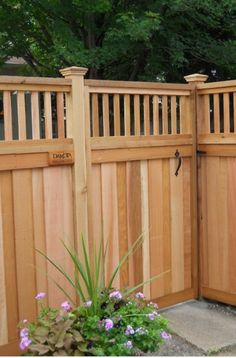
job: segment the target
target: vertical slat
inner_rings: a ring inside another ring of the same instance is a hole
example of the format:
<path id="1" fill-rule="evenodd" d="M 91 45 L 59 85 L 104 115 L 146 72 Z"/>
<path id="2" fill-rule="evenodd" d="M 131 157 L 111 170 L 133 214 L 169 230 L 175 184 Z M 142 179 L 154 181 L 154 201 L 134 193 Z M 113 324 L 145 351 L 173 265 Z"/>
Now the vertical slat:
<path id="1" fill-rule="evenodd" d="M 52 116 L 51 99 L 51 92 L 45 92 L 44 95 L 44 103 L 45 121 L 45 137 L 46 139 L 50 139 L 53 137 L 52 128 Z"/>
<path id="2" fill-rule="evenodd" d="M 8 343 L 8 335 L 7 314 L 6 292 L 5 270 L 6 268 L 7 270 L 8 262 L 7 264 L 6 259 L 4 256 L 4 240 L 8 239 L 3 237 L 3 212 L 1 193 L 0 194 L 0 318 L 1 316 L 0 323 L 0 345 L 3 345 Z"/>
<path id="3" fill-rule="evenodd" d="M 159 97 L 155 95 L 153 97 L 153 127 L 154 135 L 158 135 L 160 134 L 159 131 Z"/>
<path id="4" fill-rule="evenodd" d="M 12 126 L 12 117 L 11 92 L 9 91 L 4 91 L 3 94 L 3 101 L 4 119 L 4 137 L 6 141 L 9 141 L 13 139 Z"/>
<path id="5" fill-rule="evenodd" d="M 66 137 L 68 138 L 72 138 L 73 136 L 73 130 L 72 126 L 73 122 L 72 117 L 72 94 L 69 92 L 67 92 L 65 96 L 65 100 L 66 114 Z"/>
<path id="6" fill-rule="evenodd" d="M 167 100 L 167 96 L 162 96 L 162 130 L 163 134 L 168 134 L 168 113 Z"/>
<path id="7" fill-rule="evenodd" d="M 143 160 L 140 165 L 141 175 L 141 209 L 142 227 L 142 231 L 144 239 L 143 246 L 142 254 L 143 260 L 143 282 L 150 280 L 150 254 L 149 221 L 149 200 L 148 193 L 149 195 L 148 184 L 148 160 Z M 150 283 L 146 283 L 148 284 L 144 285 L 143 292 L 146 298 L 146 299 L 150 299 L 151 294 L 151 290 Z"/>
<path id="8" fill-rule="evenodd" d="M 93 136 L 95 137 L 99 137 L 99 119 L 98 102 L 98 96 L 97 94 L 93 94 L 92 97 L 92 110 L 93 128 Z"/>
<path id="9" fill-rule="evenodd" d="M 105 282 L 108 283 L 108 281 L 111 277 L 111 274 L 117 266 L 119 262 L 119 257 L 118 218 L 117 188 L 117 172 L 115 163 L 111 163 L 107 164 L 102 164 L 101 170 L 102 172 L 102 203 L 103 225 L 103 232 L 104 242 L 109 243 L 107 255 L 107 263 L 105 275 Z M 114 282 L 114 287 L 120 287 L 120 278 L 118 274 Z"/>
<path id="10" fill-rule="evenodd" d="M 32 206 L 33 212 L 33 220 L 34 240 L 34 244 L 35 248 L 46 254 L 45 228 L 45 222 L 44 199 L 44 192 L 43 188 L 44 184 L 43 179 L 43 169 L 33 169 L 32 172 L 32 198 L 33 202 Z M 35 251 L 36 273 L 36 282 L 37 292 L 48 292 L 47 277 L 47 264 L 46 260 L 42 255 Z M 48 297 L 47 295 L 44 301 L 48 305 Z M 40 308 L 38 306 L 38 311 Z"/>
<path id="11" fill-rule="evenodd" d="M 58 133 L 58 138 L 65 138 L 65 134 L 64 119 L 64 95 L 62 92 L 58 92 L 57 95 L 57 99 L 56 97 L 57 103 L 57 115 Z"/>
<path id="12" fill-rule="evenodd" d="M 229 93 L 224 93 L 223 96 L 223 103 L 224 119 L 224 133 L 228 133 L 230 132 L 230 128 L 229 111 Z"/>
<path id="13" fill-rule="evenodd" d="M 144 135 L 150 135 L 150 114 L 149 101 L 149 97 L 148 95 L 144 95 Z"/>
<path id="14" fill-rule="evenodd" d="M 128 162 L 127 165 L 127 212 L 128 232 L 128 236 L 129 248 L 136 239 L 140 236 L 142 232 L 141 213 L 141 188 L 140 165 L 140 161 L 135 161 L 133 162 Z M 129 286 L 131 287 L 143 281 L 142 258 L 142 251 L 140 247 L 129 259 Z"/>
<path id="15" fill-rule="evenodd" d="M 117 164 L 117 184 L 118 206 L 118 212 L 119 234 L 119 256 L 121 260 L 128 250 L 128 245 L 127 222 L 127 198 L 126 175 L 126 162 L 122 162 Z M 129 283 L 129 279 L 128 262 L 125 262 L 120 271 L 120 284 L 122 288 L 128 287 Z"/>
<path id="16" fill-rule="evenodd" d="M 140 96 L 138 95 L 134 95 L 134 115 L 135 131 L 135 135 L 138 136 L 140 135 Z"/>
<path id="17" fill-rule="evenodd" d="M 171 190 L 170 183 L 170 175 L 173 173 L 170 173 L 170 159 L 162 159 L 162 182 L 163 212 L 163 242 L 164 240 L 163 247 L 163 272 L 167 272 L 164 277 L 164 293 L 167 295 L 172 292 L 172 276 L 173 272 L 171 259 L 172 257 L 171 252 L 172 254 L 172 248 L 171 225 L 171 210 L 170 205 L 171 195 L 170 188 Z"/>
<path id="18" fill-rule="evenodd" d="M 18 118 L 18 126 L 19 136 L 19 140 L 25 140 L 26 138 L 26 122 L 25 103 L 25 93 L 22 91 L 18 91 L 17 96 L 17 100 Z"/>
<path id="19" fill-rule="evenodd" d="M 0 193 L 2 204 L 2 226 L 4 250 L 4 260 L 6 265 L 5 276 L 6 293 L 7 315 L 8 337 L 8 342 L 13 341 L 17 339 L 18 335 L 17 325 L 19 321 L 18 312 L 17 288 L 16 275 L 16 264 L 15 235 L 14 228 L 13 203 L 12 172 L 5 171 L 0 173 Z"/>
<path id="20" fill-rule="evenodd" d="M 119 94 L 114 94 L 113 98 L 114 104 L 114 132 L 115 136 L 120 136 L 120 98 Z"/>
<path id="21" fill-rule="evenodd" d="M 110 134 L 109 116 L 109 99 L 108 94 L 103 94 L 103 127 L 103 135 L 105 136 L 109 136 Z"/>
<path id="22" fill-rule="evenodd" d="M 220 111 L 219 104 L 219 94 L 215 94 L 213 95 L 214 109 L 214 133 L 219 134 L 220 132 L 220 120 L 219 111 Z"/>
<path id="23" fill-rule="evenodd" d="M 188 158 L 184 158 L 183 161 L 183 223 L 184 245 L 184 290 L 192 287 L 191 277 L 192 275 L 192 268 L 191 270 L 192 263 L 191 254 L 192 256 L 191 233 L 191 206 L 190 208 L 191 200 L 191 191 L 190 172 L 191 168 L 190 164 L 190 160 Z"/>
<path id="24" fill-rule="evenodd" d="M 176 96 L 171 96 L 171 132 L 172 134 L 176 134 L 177 133 L 176 124 Z"/>
<path id="25" fill-rule="evenodd" d="M 233 106 L 234 120 L 234 133 L 236 133 L 236 92 L 234 92 L 233 95 Z"/>
<path id="26" fill-rule="evenodd" d="M 36 293 L 35 268 L 35 252 L 33 240 L 33 225 L 32 202 L 32 179 L 31 170 L 17 170 L 13 172 L 14 213 L 15 234 L 16 252 L 17 283 L 18 297 L 19 319 L 25 319 L 34 320 L 36 316 L 36 303 L 34 297 Z M 27 188 L 27 190 L 23 190 L 23 188 Z"/>
<path id="27" fill-rule="evenodd" d="M 31 95 L 31 105 L 32 123 L 32 139 L 40 139 L 40 128 L 39 109 L 39 93 L 37 92 L 32 92 Z"/>
<path id="28" fill-rule="evenodd" d="M 203 95 L 203 126 L 204 134 L 210 133 L 210 99 L 208 93 L 207 95 Z"/>
<path id="29" fill-rule="evenodd" d="M 164 251 L 163 249 L 164 241 L 169 239 L 163 235 L 163 222 L 164 218 L 163 213 L 163 173 L 162 160 L 149 160 L 148 166 L 149 166 L 148 178 L 149 194 L 149 210 L 150 240 L 150 277 L 160 274 L 164 271 L 164 256 L 163 258 Z M 155 280 L 151 283 L 151 299 L 155 299 L 164 295 L 164 281 L 165 277 L 160 277 L 159 279 Z"/>
<path id="30" fill-rule="evenodd" d="M 183 181 L 182 168 L 181 168 L 177 177 L 174 175 L 176 167 L 176 159 L 170 159 L 170 181 L 171 203 L 171 236 L 172 248 L 171 252 L 172 271 L 172 292 L 176 292 L 180 291 L 184 289 L 184 247 L 183 212 Z"/>
<path id="31" fill-rule="evenodd" d="M 130 95 L 126 94 L 124 97 L 124 114 L 125 122 L 124 120 L 125 126 L 125 136 L 130 136 Z"/>

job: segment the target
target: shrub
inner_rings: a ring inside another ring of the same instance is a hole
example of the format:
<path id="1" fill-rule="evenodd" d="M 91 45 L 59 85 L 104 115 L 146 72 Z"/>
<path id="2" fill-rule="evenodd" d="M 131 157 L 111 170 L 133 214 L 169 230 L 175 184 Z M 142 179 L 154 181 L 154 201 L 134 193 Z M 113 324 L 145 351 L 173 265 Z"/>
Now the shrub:
<path id="1" fill-rule="evenodd" d="M 24 351 L 23 355 L 48 356 L 57 355 L 76 356 L 90 355 L 99 356 L 126 356 L 157 351 L 161 343 L 171 337 L 167 332 L 167 321 L 158 313 L 156 304 L 145 302 L 143 293 L 139 292 L 134 294 L 138 287 L 142 287 L 144 283 L 122 291 L 114 290 L 112 286 L 114 279 L 123 263 L 127 260 L 128 256 L 136 250 L 142 243 L 142 238 L 138 239 L 119 263 L 106 287 L 104 283 L 104 274 L 106 250 L 103 255 L 102 242 L 100 243 L 99 252 L 94 254 L 93 270 L 92 268 L 88 252 L 82 236 L 83 257 L 81 261 L 76 252 L 71 250 L 64 244 L 66 250 L 74 263 L 75 273 L 75 278 L 69 277 L 63 268 L 41 253 L 71 284 L 79 296 L 81 305 L 77 307 L 71 300 L 63 288 L 57 285 L 62 290 L 69 300 L 62 303 L 60 309 L 46 307 L 43 303 L 44 293 L 40 293 L 35 297 L 41 306 L 40 314 L 35 322 L 30 323 L 24 319 L 20 324 L 20 348 Z M 80 285 L 82 280 L 85 285 Z M 158 277 L 153 277 L 152 280 Z"/>

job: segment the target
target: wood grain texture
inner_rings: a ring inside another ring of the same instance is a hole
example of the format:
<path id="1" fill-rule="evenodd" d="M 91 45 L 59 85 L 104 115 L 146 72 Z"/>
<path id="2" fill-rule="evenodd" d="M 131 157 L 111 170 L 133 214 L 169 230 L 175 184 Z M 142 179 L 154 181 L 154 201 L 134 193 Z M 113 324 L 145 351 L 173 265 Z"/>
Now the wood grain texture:
<path id="1" fill-rule="evenodd" d="M 148 181 L 149 197 L 149 214 L 150 236 L 150 277 L 163 273 L 164 269 L 164 241 L 169 239 L 166 237 L 164 237 L 163 233 L 164 229 L 163 224 L 164 217 L 163 208 L 164 203 L 163 200 L 163 164 L 162 160 L 148 160 L 148 175 L 149 183 Z M 164 295 L 164 283 L 165 277 L 161 277 L 151 283 L 151 300 Z"/>
<path id="2" fill-rule="evenodd" d="M 135 131 L 135 135 L 138 136 L 140 135 L 140 96 L 138 95 L 134 95 L 134 121 Z"/>
<path id="3" fill-rule="evenodd" d="M 143 269 L 143 281 L 145 282 L 149 280 L 151 276 L 150 275 L 150 237 L 149 214 L 149 201 L 148 178 L 148 161 L 141 161 L 140 165 L 141 185 L 141 209 L 142 227 L 142 231 L 144 239 L 142 247 Z M 151 289 L 150 284 L 148 281 L 143 288 L 143 292 L 146 298 L 146 299 L 150 299 L 151 295 Z"/>
<path id="4" fill-rule="evenodd" d="M 171 216 L 171 239 L 172 245 L 171 258 L 172 266 L 171 264 L 172 274 L 172 292 L 180 291 L 184 289 L 184 238 L 183 217 L 183 168 L 181 168 L 177 177 L 174 175 L 176 168 L 176 159 L 170 159 L 170 186 L 171 200 L 170 204 Z"/>
<path id="5" fill-rule="evenodd" d="M 172 134 L 176 134 L 177 133 L 176 118 L 176 96 L 171 96 L 171 132 Z"/>
<path id="6" fill-rule="evenodd" d="M 158 135 L 160 134 L 159 121 L 159 97 L 157 96 L 153 96 L 153 133 L 154 135 Z"/>
<path id="7" fill-rule="evenodd" d="M 192 249 L 193 251 L 191 240 L 191 210 L 191 182 L 190 184 L 191 176 L 191 168 L 190 159 L 184 157 L 183 164 L 183 219 L 183 223 L 184 245 L 184 289 L 192 288 Z"/>
<path id="8" fill-rule="evenodd" d="M 223 96 L 223 110 L 224 126 L 224 133 L 229 133 L 230 131 L 229 114 L 229 93 L 224 93 Z"/>
<path id="9" fill-rule="evenodd" d="M 52 127 L 52 111 L 51 96 L 51 92 L 45 92 L 44 95 L 44 106 L 45 124 L 45 138 L 47 139 L 51 139 L 53 138 Z"/>
<path id="10" fill-rule="evenodd" d="M 214 133 L 218 134 L 219 132 L 220 134 L 220 118 L 219 113 L 220 115 L 219 100 L 219 94 L 214 94 L 213 97 L 213 101 L 214 119 Z"/>
<path id="11" fill-rule="evenodd" d="M 113 98 L 114 114 L 114 132 L 115 136 L 119 136 L 120 134 L 120 96 L 118 94 L 114 94 Z"/>
<path id="12" fill-rule="evenodd" d="M 125 132 L 125 136 L 130 136 L 131 131 L 131 127 L 130 108 L 130 97 L 129 95 L 125 95 L 124 98 L 124 122 Z"/>
<path id="13" fill-rule="evenodd" d="M 110 135 L 110 127 L 109 110 L 109 99 L 108 94 L 103 94 L 102 101 L 103 99 L 103 135 L 106 137 Z"/>
<path id="14" fill-rule="evenodd" d="M 15 236 L 17 279 L 19 319 L 23 319 L 34 320 L 36 317 L 36 303 L 34 299 L 36 292 L 35 261 L 35 253 L 33 239 L 34 235 L 32 207 L 32 171 L 27 169 L 28 170 L 23 170 L 13 171 L 13 184 L 14 206 L 14 216 Z M 25 190 L 21 189 L 23 188 L 28 188 Z"/>
<path id="15" fill-rule="evenodd" d="M 147 95 L 145 95 L 144 98 L 144 135 L 150 135 L 150 105 L 149 101 L 150 97 Z"/>
<path id="16" fill-rule="evenodd" d="M 116 163 L 109 164 L 102 164 L 101 168 L 102 182 L 102 204 L 103 226 L 103 230 L 104 244 L 108 243 L 108 247 L 106 264 L 105 281 L 106 283 L 111 278 L 111 274 L 119 263 L 119 239 L 118 235 L 119 231 L 118 224 L 118 210 L 117 187 L 117 172 Z M 120 278 L 118 274 L 113 284 L 114 287 L 120 287 Z"/>
<path id="17" fill-rule="evenodd" d="M 126 163 L 117 163 L 117 187 L 118 209 L 118 213 L 119 235 L 119 255 L 120 261 L 128 250 L 128 242 L 127 219 L 127 197 L 126 174 Z M 126 261 L 122 267 L 120 271 L 120 286 L 124 288 L 124 287 L 128 287 L 129 283 L 129 279 L 128 262 Z"/>
<path id="18" fill-rule="evenodd" d="M 168 134 L 168 109 L 167 96 L 162 96 L 162 134 Z"/>
<path id="19" fill-rule="evenodd" d="M 14 201 L 12 182 L 12 172 L 8 171 L 0 173 L 0 192 L 2 207 L 2 229 L 3 237 L 4 259 L 6 269 L 5 270 L 5 288 L 6 292 L 7 314 L 8 338 L 9 341 L 12 341 L 18 338 L 18 332 L 17 325 L 19 321 L 18 308 L 17 283 L 16 261 L 15 238 L 14 218 L 13 199 Z"/>
<path id="20" fill-rule="evenodd" d="M 99 135 L 99 120 L 98 103 L 98 96 L 97 94 L 93 94 L 92 97 L 92 114 L 93 122 L 92 120 L 93 132 L 93 137 L 98 137 Z"/>
<path id="21" fill-rule="evenodd" d="M 3 216 L 2 209 L 3 211 L 2 203 L 1 194 L 0 197 L 0 318 L 1 316 L 0 325 L 0 345 L 3 345 L 8 343 L 8 334 L 7 315 L 6 290 L 5 275 L 5 271 L 7 268 L 7 263 L 5 262 L 4 253 L 3 241 L 4 239 L 2 227 L 3 225 Z"/>
<path id="22" fill-rule="evenodd" d="M 4 139 L 7 141 L 12 140 L 13 136 L 12 129 L 12 113 L 11 96 L 11 92 L 9 91 L 4 91 L 3 94 L 3 104 L 4 122 Z"/>
<path id="23" fill-rule="evenodd" d="M 40 112 L 39 105 L 39 93 L 37 92 L 32 92 L 31 95 L 31 108 L 32 126 L 32 139 L 40 139 L 40 125 L 39 110 Z"/>
<path id="24" fill-rule="evenodd" d="M 18 121 L 18 134 L 19 140 L 23 140 L 26 139 L 26 122 L 25 103 L 25 92 L 21 91 L 18 91 L 17 96 L 17 103 Z"/>
<path id="25" fill-rule="evenodd" d="M 128 233 L 128 242 L 130 248 L 131 244 L 138 239 L 142 233 L 141 204 L 141 180 L 140 165 L 140 161 L 136 161 L 134 162 L 128 162 L 127 165 L 127 211 Z M 142 282 L 143 280 L 142 255 L 142 250 L 140 247 L 134 254 L 130 256 L 129 261 L 129 286 L 131 287 Z"/>
<path id="26" fill-rule="evenodd" d="M 57 106 L 57 116 L 58 134 L 58 138 L 65 138 L 65 133 L 64 116 L 64 93 L 60 92 L 56 94 Z"/>

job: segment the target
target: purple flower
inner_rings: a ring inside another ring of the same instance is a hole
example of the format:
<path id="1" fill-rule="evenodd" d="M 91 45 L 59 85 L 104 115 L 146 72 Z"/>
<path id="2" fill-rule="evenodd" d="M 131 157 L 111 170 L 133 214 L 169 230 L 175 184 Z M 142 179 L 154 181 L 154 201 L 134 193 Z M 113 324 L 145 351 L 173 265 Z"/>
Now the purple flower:
<path id="1" fill-rule="evenodd" d="M 154 320 L 156 315 L 153 313 L 151 313 L 147 315 L 149 319 L 150 320 Z"/>
<path id="2" fill-rule="evenodd" d="M 47 294 L 43 292 L 39 292 L 35 297 L 36 300 L 40 300 L 44 298 L 46 295 Z"/>
<path id="3" fill-rule="evenodd" d="M 161 336 L 164 340 L 168 340 L 172 338 L 171 335 L 164 331 L 162 332 L 161 332 L 160 336 L 161 334 Z"/>
<path id="4" fill-rule="evenodd" d="M 145 296 L 144 295 L 142 292 L 139 292 L 134 296 L 139 299 L 144 299 Z"/>
<path id="5" fill-rule="evenodd" d="M 116 290 L 118 291 L 112 291 L 114 292 L 110 293 L 109 298 L 123 299 L 122 298 L 122 293 L 121 295 L 120 291 Z"/>
<path id="6" fill-rule="evenodd" d="M 159 306 L 155 303 L 151 302 L 147 305 L 150 307 L 151 306 L 155 308 L 156 310 L 158 307 Z"/>
<path id="7" fill-rule="evenodd" d="M 20 333 L 20 337 L 23 338 L 28 337 L 29 333 L 29 332 L 28 328 L 24 328 L 22 329 L 21 329 Z"/>
<path id="8" fill-rule="evenodd" d="M 61 305 L 61 307 L 64 311 L 69 312 L 72 308 L 69 302 L 68 301 L 64 301 Z"/>
<path id="9" fill-rule="evenodd" d="M 129 336 L 127 335 L 133 335 L 135 332 L 132 326 L 131 325 L 127 325 L 126 332 L 125 330 L 125 335 Z"/>
<path id="10" fill-rule="evenodd" d="M 85 308 L 86 307 L 91 307 L 92 303 L 92 301 L 90 300 L 86 301 L 84 303 Z"/>
<path id="11" fill-rule="evenodd" d="M 128 341 L 125 343 L 124 344 L 125 347 L 129 349 L 131 349 L 133 346 L 132 341 L 128 340 L 130 341 Z"/>
<path id="12" fill-rule="evenodd" d="M 105 330 L 108 331 L 113 328 L 113 321 L 110 319 L 105 319 L 105 325 L 104 323 L 105 327 Z"/>
<path id="13" fill-rule="evenodd" d="M 27 348 L 32 342 L 28 337 L 23 337 L 20 342 L 20 345 L 19 346 L 21 350 L 23 350 Z"/>

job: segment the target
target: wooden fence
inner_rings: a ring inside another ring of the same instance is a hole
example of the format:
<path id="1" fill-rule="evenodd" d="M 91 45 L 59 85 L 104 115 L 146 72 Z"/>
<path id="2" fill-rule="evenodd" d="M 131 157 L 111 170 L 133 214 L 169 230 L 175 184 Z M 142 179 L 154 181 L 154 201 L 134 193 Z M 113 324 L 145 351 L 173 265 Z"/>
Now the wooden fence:
<path id="1" fill-rule="evenodd" d="M 229 194 L 234 190 L 234 159 L 209 157 L 223 151 L 228 157 L 234 148 L 225 143 L 233 140 L 234 123 L 231 116 L 233 83 L 203 84 L 207 77 L 200 75 L 193 75 L 185 77 L 189 84 L 170 84 L 84 80 L 86 69 L 73 67 L 61 71 L 65 79 L 0 77 L 0 152 L 0 354 L 15 354 L 17 350 L 17 322 L 22 319 L 34 319 L 37 312 L 35 296 L 38 291 L 48 292 L 46 302 L 52 306 L 58 306 L 65 298 L 48 276 L 65 287 L 75 299 L 75 294 L 59 275 L 34 249 L 39 248 L 73 274 L 73 267 L 61 244 L 61 239 L 75 246 L 81 254 L 80 232 L 84 232 L 91 254 L 102 236 L 109 244 L 106 279 L 131 244 L 142 232 L 145 238 L 143 245 L 122 269 L 116 281 L 117 287 L 131 286 L 157 274 L 168 271 L 162 278 L 145 286 L 144 291 L 147 298 L 157 302 L 162 307 L 198 297 L 198 217 L 199 222 L 202 294 L 210 297 L 211 290 L 227 291 L 227 287 L 221 287 L 227 274 L 234 280 L 234 272 L 227 260 L 229 256 L 233 257 L 233 223 L 226 218 L 232 211 L 234 203 Z M 212 153 L 199 159 L 199 201 L 197 209 L 197 145 L 200 150 Z M 207 202 L 222 205 L 227 210 L 219 221 L 220 209 L 215 214 Z M 224 268 L 216 285 L 213 278 L 216 265 L 220 261 Z M 228 253 L 222 261 L 221 240 L 227 241 Z M 217 237 L 218 247 L 213 243 L 215 232 L 214 222 L 221 226 Z M 220 167 L 217 181 L 211 185 L 206 182 L 206 175 L 214 179 Z M 220 185 L 219 199 L 214 197 L 214 190 Z M 224 196 L 227 192 L 228 204 L 224 203 Z M 229 236 L 223 238 L 226 229 Z M 176 171 L 181 158 L 181 167 Z M 223 171 L 226 165 L 228 175 Z M 217 141 L 217 145 L 208 144 Z"/>

